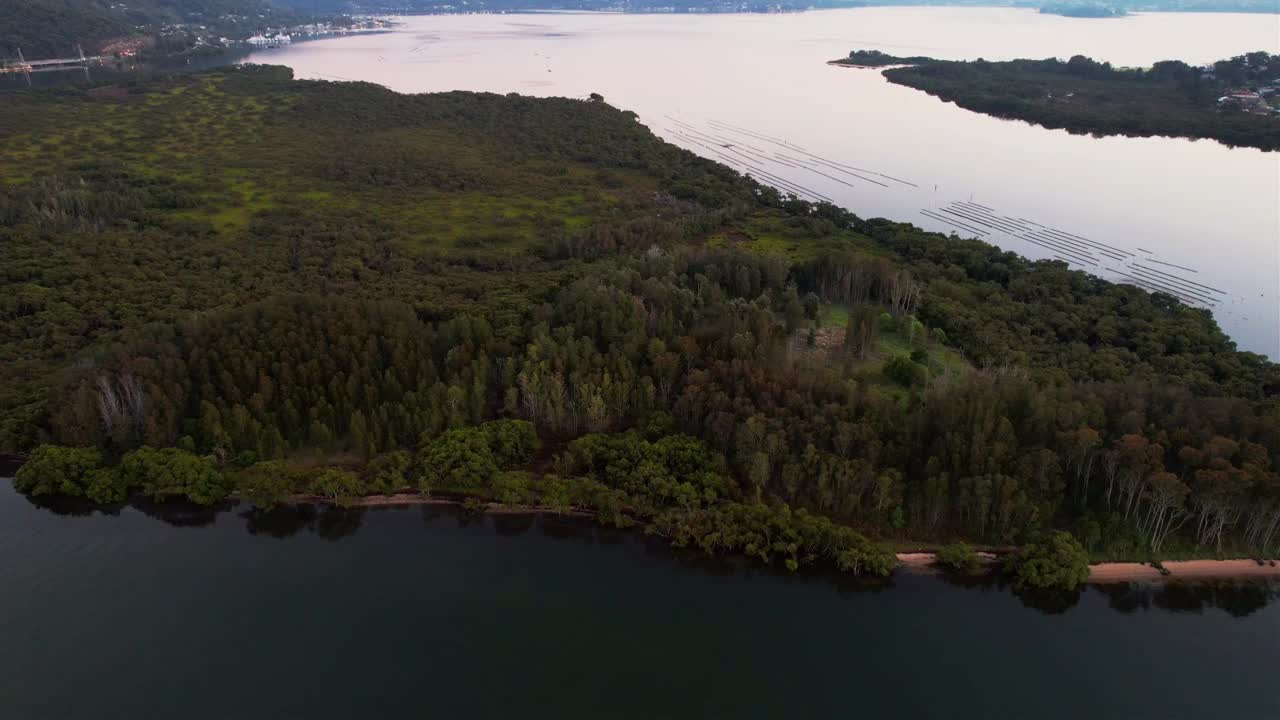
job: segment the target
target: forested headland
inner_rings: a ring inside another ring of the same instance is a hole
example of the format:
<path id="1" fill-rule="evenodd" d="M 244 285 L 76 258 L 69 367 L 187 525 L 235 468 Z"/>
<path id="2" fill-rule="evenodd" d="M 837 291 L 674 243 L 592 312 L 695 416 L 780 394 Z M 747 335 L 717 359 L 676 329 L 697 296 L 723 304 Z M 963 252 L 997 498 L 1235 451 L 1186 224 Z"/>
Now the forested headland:
<path id="1" fill-rule="evenodd" d="M 1075 556 L 1058 530 L 1067 530 L 1095 559 L 1274 554 L 1280 517 L 1280 366 L 1236 349 L 1205 310 L 969 240 L 796 200 L 657 139 L 631 115 L 603 102 L 466 93 L 402 96 L 371 84 L 295 81 L 284 68 L 247 67 L 129 84 L 10 93 L 0 112 L 0 451 L 29 455 L 15 482 L 22 492 L 118 503 L 133 494 L 214 504 L 234 495 L 264 508 L 300 493 L 342 503 L 369 493 L 442 493 L 566 511 L 582 508 L 615 525 L 639 523 L 677 545 L 744 554 L 792 568 L 814 563 L 876 574 L 892 568 L 891 542 L 970 540 Z"/>
<path id="2" fill-rule="evenodd" d="M 1176 60 L 1158 62 L 1148 69 L 1119 68 L 1078 55 L 1066 60 L 948 61 L 922 57 L 896 57 L 876 51 L 855 51 L 834 63 L 863 67 L 892 66 L 882 72 L 890 82 L 918 89 L 963 108 L 1001 118 L 1022 120 L 1053 129 L 1063 128 L 1072 133 L 1137 137 L 1161 136 L 1216 140 L 1230 146 L 1280 150 L 1280 56 L 1262 52 L 1249 53 L 1199 68 Z"/>

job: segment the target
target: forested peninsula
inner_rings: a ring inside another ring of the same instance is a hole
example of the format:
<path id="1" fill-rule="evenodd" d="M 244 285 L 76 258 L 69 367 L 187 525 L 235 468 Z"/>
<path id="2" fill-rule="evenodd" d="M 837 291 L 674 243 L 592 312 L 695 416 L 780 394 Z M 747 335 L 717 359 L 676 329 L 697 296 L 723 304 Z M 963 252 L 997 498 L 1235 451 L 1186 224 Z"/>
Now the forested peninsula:
<path id="1" fill-rule="evenodd" d="M 403 96 L 371 84 L 294 81 L 286 68 L 248 67 L 114 85 L 6 93 L 0 114 L 0 451 L 26 456 L 14 482 L 23 493 L 117 504 L 134 495 L 218 505 L 233 496 L 264 508 L 302 493 L 342 504 L 371 493 L 415 492 L 589 513 L 606 523 L 639 525 L 679 546 L 742 554 L 792 569 L 812 564 L 883 575 L 894 566 L 892 542 L 968 539 L 1066 559 L 1061 573 L 1026 558 L 1010 562 L 1032 585 L 1079 582 L 1083 559 L 1274 555 L 1280 518 L 1280 366 L 1235 348 L 1204 309 L 969 240 L 791 198 L 665 142 L 603 100 L 542 99 L 461 92 Z"/>
<path id="2" fill-rule="evenodd" d="M 918 89 L 966 109 L 1006 119 L 1024 120 L 1051 129 L 1063 128 L 1072 133 L 1137 137 L 1161 136 L 1216 140 L 1229 146 L 1280 150 L 1280 56 L 1258 51 L 1199 67 L 1174 60 L 1158 62 L 1148 69 L 1119 68 L 1078 55 L 1065 62 L 1057 59 L 1003 61 L 948 61 L 922 57 L 897 57 L 876 51 L 856 51 L 832 63 L 860 67 L 887 67 L 882 73 L 890 82 Z"/>

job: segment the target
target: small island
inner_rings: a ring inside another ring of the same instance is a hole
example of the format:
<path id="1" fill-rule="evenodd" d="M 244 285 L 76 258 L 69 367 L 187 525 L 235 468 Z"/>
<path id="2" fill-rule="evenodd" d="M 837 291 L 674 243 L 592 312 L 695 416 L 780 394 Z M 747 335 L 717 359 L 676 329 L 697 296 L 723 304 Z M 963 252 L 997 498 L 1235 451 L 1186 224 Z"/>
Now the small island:
<path id="1" fill-rule="evenodd" d="M 1251 53 L 1199 67 L 1175 60 L 1161 61 L 1146 69 L 1120 68 L 1079 55 L 1066 60 L 951 61 L 920 57 L 898 57 L 875 51 L 856 51 L 832 64 L 881 68 L 888 81 L 915 88 L 964 108 L 1001 118 L 1022 120 L 1053 129 L 1062 128 L 1072 133 L 1137 137 L 1160 136 L 1215 139 L 1229 146 L 1280 150 L 1280 57 L 1263 51 Z"/>

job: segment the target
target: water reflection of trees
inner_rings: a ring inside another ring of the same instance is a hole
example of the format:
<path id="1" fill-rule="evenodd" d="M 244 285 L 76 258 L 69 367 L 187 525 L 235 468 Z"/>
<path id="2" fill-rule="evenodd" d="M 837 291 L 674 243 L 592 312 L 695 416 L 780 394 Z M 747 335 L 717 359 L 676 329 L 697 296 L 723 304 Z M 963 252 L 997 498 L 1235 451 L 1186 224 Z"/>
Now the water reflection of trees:
<path id="1" fill-rule="evenodd" d="M 335 541 L 354 534 L 360 529 L 367 510 L 366 508 L 342 508 L 331 506 L 323 506 L 317 515 L 313 530 L 318 536 L 326 540 Z"/>
<path id="2" fill-rule="evenodd" d="M 175 527 L 201 527 L 211 525 L 218 516 L 234 507 L 234 503 L 225 503 L 213 506 L 204 506 L 186 501 L 172 501 L 160 502 L 141 496 L 135 496 L 126 503 L 99 504 L 82 497 L 62 496 L 37 496 L 21 495 L 32 506 L 62 517 L 89 517 L 94 515 L 119 516 L 125 507 L 131 507 L 145 515 Z"/>
<path id="3" fill-rule="evenodd" d="M 1083 593 L 1080 589 L 1067 591 L 1061 590 L 1048 590 L 1027 588 L 1017 589 L 997 569 L 973 574 L 960 574 L 942 571 L 936 575 L 942 582 L 955 587 L 983 592 L 1010 592 L 1026 607 L 1051 615 L 1064 613 L 1078 604 Z"/>
<path id="4" fill-rule="evenodd" d="M 129 505 L 143 514 L 175 527 L 203 527 L 213 524 L 219 515 L 234 507 L 234 503 L 226 503 L 210 506 L 206 506 L 186 501 L 174 500 L 159 502 L 139 496 L 131 499 Z"/>
<path id="5" fill-rule="evenodd" d="M 239 514 L 246 522 L 246 529 L 252 535 L 263 536 L 281 539 L 292 537 L 304 531 L 311 532 L 324 539 L 334 541 L 354 535 L 362 525 L 367 508 L 346 508 L 305 504 L 281 505 L 268 510 L 252 507 Z"/>
<path id="6" fill-rule="evenodd" d="M 1054 615 L 1064 613 L 1078 604 L 1083 593 L 1080 588 L 1072 590 L 1019 588 L 1010 587 L 1010 591 L 1027 607 L 1046 614 Z"/>
<path id="7" fill-rule="evenodd" d="M 267 511 L 253 506 L 239 514 L 246 522 L 246 529 L 250 535 L 269 537 L 279 539 L 289 538 L 315 525 L 316 507 L 312 505 L 280 505 Z"/>
<path id="8" fill-rule="evenodd" d="M 460 527 L 489 526 L 497 536 L 515 538 L 534 532 L 548 539 L 577 542 L 588 545 L 639 545 L 644 554 L 707 574 L 722 576 L 758 574 L 793 583 L 825 583 L 841 594 L 882 592 L 895 587 L 895 578 L 868 578 L 851 576 L 833 571 L 809 570 L 796 573 L 765 566 L 741 556 L 711 557 L 697 551 L 678 549 L 634 529 L 618 530 L 581 517 L 542 515 L 530 513 L 478 514 L 447 506 L 423 505 L 418 509 L 424 525 L 447 517 Z M 1203 580 L 1195 581 L 1136 582 L 1089 586 L 1105 597 L 1110 608 L 1125 614 L 1153 609 L 1181 613 L 1200 613 L 1217 608 L 1234 617 L 1247 617 L 1280 598 L 1280 583 L 1264 580 Z M 244 505 L 237 513 L 250 535 L 283 539 L 309 532 L 332 542 L 352 536 L 360 530 L 370 509 L 310 504 L 280 505 L 269 510 Z M 1061 614 L 1076 606 L 1087 591 L 1016 591 L 998 571 L 970 575 L 939 572 L 932 577 L 955 588 L 980 592 L 1010 592 L 1028 607 L 1047 614 Z M 237 508 L 236 502 L 210 507 L 179 501 L 158 502 L 139 496 L 132 498 L 127 506 L 173 527 L 206 527 Z M 63 517 L 117 516 L 126 505 L 98 505 L 83 498 L 22 496 L 30 505 Z"/>
<path id="9" fill-rule="evenodd" d="M 1125 614 L 1154 609 L 1175 612 L 1201 613 L 1216 607 L 1235 617 L 1248 616 L 1280 598 L 1280 583 L 1264 580 L 1196 580 L 1192 581 L 1138 582 L 1091 585 L 1087 587 L 1106 597 L 1110 608 Z M 1011 592 L 1027 607 L 1049 614 L 1060 614 L 1077 605 L 1088 590 L 1060 591 L 1019 591 L 1012 588 L 998 571 L 983 574 L 963 576 L 940 572 L 936 577 L 951 586 L 984 592 Z"/>
<path id="10" fill-rule="evenodd" d="M 1156 608 L 1164 611 L 1199 614 L 1214 608 L 1220 609 L 1234 617 L 1245 617 L 1259 610 L 1280 597 L 1280 584 L 1263 580 L 1201 580 L 1193 581 L 1154 583 L 1123 583 L 1094 586 L 1094 589 L 1106 596 L 1110 607 L 1122 613 L 1132 613 Z"/>
<path id="11" fill-rule="evenodd" d="M 524 534 L 532 529 L 537 519 L 535 515 L 527 513 L 519 514 L 500 514 L 492 516 L 492 525 L 497 534 L 509 537 L 517 537 Z"/>
<path id="12" fill-rule="evenodd" d="M 118 516 L 125 505 L 124 503 L 105 505 L 98 504 L 83 498 L 67 496 L 40 496 L 20 495 L 32 506 L 59 516 L 68 517 L 87 517 L 97 514 L 109 516 Z"/>

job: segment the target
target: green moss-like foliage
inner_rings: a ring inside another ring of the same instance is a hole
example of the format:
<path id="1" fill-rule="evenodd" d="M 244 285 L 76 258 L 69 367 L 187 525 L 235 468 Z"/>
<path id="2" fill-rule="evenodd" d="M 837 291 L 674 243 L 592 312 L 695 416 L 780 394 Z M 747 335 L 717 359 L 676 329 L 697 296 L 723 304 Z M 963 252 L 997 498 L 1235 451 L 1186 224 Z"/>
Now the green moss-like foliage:
<path id="1" fill-rule="evenodd" d="M 953 543 L 940 548 L 936 555 L 937 564 L 953 572 L 961 574 L 972 574 L 979 568 L 979 558 L 972 547 L 964 543 Z"/>
<path id="2" fill-rule="evenodd" d="M 788 570 L 795 571 L 802 565 L 825 561 L 846 572 L 887 576 L 897 564 L 891 549 L 870 541 L 859 533 L 803 511 L 792 511 L 789 507 L 770 508 L 763 505 L 729 502 L 707 509 L 672 509 L 659 515 L 650 528 L 651 532 L 666 537 L 675 547 L 696 547 L 709 554 L 741 553 L 765 563 L 780 560 Z"/>
<path id="3" fill-rule="evenodd" d="M 1007 561 L 1004 571 L 1011 577 L 1016 588 L 1039 590 L 1073 590 L 1087 581 L 1089 576 L 1089 554 L 1069 532 L 1055 531 L 1046 534 L 1026 544 Z"/>
<path id="4" fill-rule="evenodd" d="M 65 447 L 45 444 L 39 447 L 33 452 L 27 463 L 20 467 L 14 479 L 14 486 L 20 492 L 34 496 L 61 495 L 76 497 L 86 497 L 90 486 L 102 481 L 97 473 L 103 469 L 103 457 L 101 452 L 94 448 Z M 115 492 L 107 492 L 111 496 L 114 500 Z"/>
<path id="5" fill-rule="evenodd" d="M 367 486 L 355 472 L 337 468 L 326 468 L 318 473 L 312 481 L 311 486 L 311 492 L 339 506 L 348 506 L 357 498 L 366 492 Z"/>
<path id="6" fill-rule="evenodd" d="M 211 460 L 177 448 L 157 449 L 145 446 L 125 455 L 121 460 L 118 470 L 127 486 L 136 487 L 153 499 L 185 498 L 202 505 L 212 505 L 224 499 L 231 492 L 231 483 L 215 466 Z"/>

